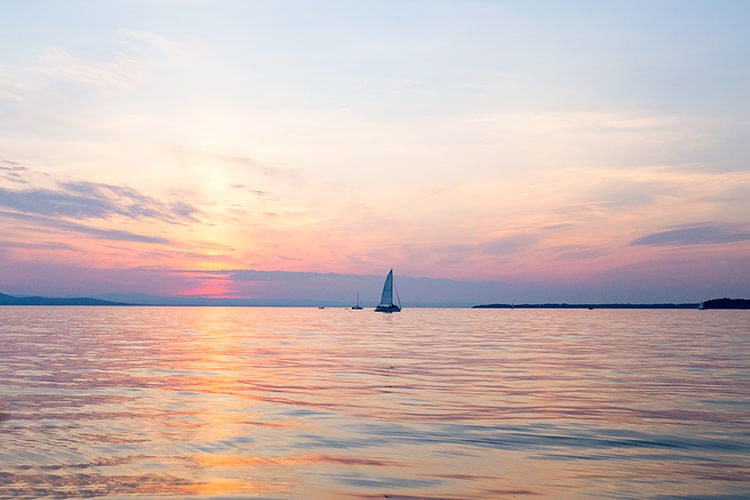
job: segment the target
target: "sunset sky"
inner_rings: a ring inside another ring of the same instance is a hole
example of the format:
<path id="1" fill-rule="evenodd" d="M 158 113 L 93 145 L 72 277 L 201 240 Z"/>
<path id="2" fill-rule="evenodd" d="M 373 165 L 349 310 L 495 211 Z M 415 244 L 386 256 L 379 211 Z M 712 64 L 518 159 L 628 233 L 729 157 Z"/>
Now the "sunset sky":
<path id="1" fill-rule="evenodd" d="M 127 297 L 131 294 L 352 302 L 357 289 L 365 302 L 375 303 L 387 270 L 393 267 L 403 303 L 700 301 L 715 297 L 750 297 L 750 2 L 744 1 L 288 1 L 27 1 L 0 2 L 0 292 L 18 295 Z"/>

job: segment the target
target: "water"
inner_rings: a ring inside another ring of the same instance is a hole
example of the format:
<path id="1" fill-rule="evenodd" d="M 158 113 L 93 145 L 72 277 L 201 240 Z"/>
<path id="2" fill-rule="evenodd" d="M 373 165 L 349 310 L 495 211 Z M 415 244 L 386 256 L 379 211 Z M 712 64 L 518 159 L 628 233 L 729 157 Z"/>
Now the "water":
<path id="1" fill-rule="evenodd" d="M 343 309 L 262 308 L 2 307 L 0 315 L 0 497 L 182 497 L 346 499 L 619 498 L 738 498 L 750 496 L 750 311 L 688 311 L 408 309 L 393 315 Z"/>

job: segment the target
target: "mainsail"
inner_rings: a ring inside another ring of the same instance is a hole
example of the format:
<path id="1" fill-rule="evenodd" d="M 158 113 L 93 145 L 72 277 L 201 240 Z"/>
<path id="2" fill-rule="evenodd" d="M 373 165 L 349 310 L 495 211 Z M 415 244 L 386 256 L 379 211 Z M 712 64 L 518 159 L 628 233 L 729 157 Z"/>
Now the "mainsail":
<path id="1" fill-rule="evenodd" d="M 375 309 L 376 312 L 384 312 L 388 313 L 401 311 L 400 304 L 394 304 L 393 299 L 394 284 L 393 275 L 393 271 L 391 268 L 386 278 L 384 285 L 380 303 Z M 397 291 L 396 295 L 397 301 L 400 302 Z"/>
<path id="2" fill-rule="evenodd" d="M 382 306 L 388 306 L 393 304 L 393 271 L 392 268 L 389 272 L 385 281 L 381 297 L 380 304 Z"/>

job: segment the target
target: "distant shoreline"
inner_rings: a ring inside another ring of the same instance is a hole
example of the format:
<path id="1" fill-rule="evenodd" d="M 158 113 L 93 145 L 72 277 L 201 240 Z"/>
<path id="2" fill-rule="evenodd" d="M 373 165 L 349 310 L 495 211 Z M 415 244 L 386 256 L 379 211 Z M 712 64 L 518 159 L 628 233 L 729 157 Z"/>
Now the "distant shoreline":
<path id="1" fill-rule="evenodd" d="M 675 304 L 671 303 L 659 304 L 641 304 L 619 303 L 595 304 L 579 304 L 557 303 L 546 303 L 542 304 L 484 304 L 471 306 L 472 308 L 479 309 L 698 309 L 701 303 L 683 303 Z"/>
<path id="2" fill-rule="evenodd" d="M 721 298 L 708 300 L 700 303 L 655 303 L 651 304 L 643 303 L 638 304 L 624 303 L 580 304 L 556 303 L 534 304 L 485 304 L 472 306 L 472 308 L 483 309 L 513 309 L 517 308 L 522 309 L 700 309 L 704 310 L 711 309 L 750 309 L 750 300 L 742 299 Z"/>
<path id="3" fill-rule="evenodd" d="M 68 298 L 61 298 L 34 296 L 22 297 L 13 296 L 0 293 L 0 305 L 5 305 L 34 306 L 34 305 L 45 306 L 131 306 L 136 304 L 131 304 L 84 297 Z"/>
<path id="4" fill-rule="evenodd" d="M 172 298 L 165 298 L 163 302 L 131 303 L 84 297 L 68 298 L 33 296 L 14 296 L 0 293 L 0 306 L 99 306 L 150 307 L 318 307 L 310 303 L 297 304 L 291 303 L 253 303 L 229 299 L 225 302 L 221 299 L 207 299 L 194 301 L 188 300 L 182 301 Z M 516 304 L 498 303 L 473 305 L 423 304 L 413 304 L 409 308 L 438 307 L 442 308 L 449 307 L 481 309 L 750 309 L 750 300 L 722 298 L 709 300 L 704 302 L 684 303 L 582 303 L 575 304 L 567 303 Z M 325 307 L 338 308 L 349 308 L 347 304 L 339 303 L 334 304 L 324 303 Z"/>

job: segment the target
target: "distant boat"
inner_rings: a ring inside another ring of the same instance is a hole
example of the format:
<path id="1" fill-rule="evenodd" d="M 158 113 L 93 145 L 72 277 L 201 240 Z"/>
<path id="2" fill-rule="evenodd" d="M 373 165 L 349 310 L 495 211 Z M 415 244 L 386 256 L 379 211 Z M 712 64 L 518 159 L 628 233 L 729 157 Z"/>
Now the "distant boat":
<path id="1" fill-rule="evenodd" d="M 398 305 L 393 302 L 393 293 L 394 289 L 393 276 L 393 270 L 391 269 L 388 274 L 385 281 L 379 305 L 376 306 L 375 311 L 378 312 L 384 312 L 388 313 L 401 311 L 400 302 L 397 290 L 396 295 Z"/>
<path id="2" fill-rule="evenodd" d="M 325 306 L 318 306 L 318 309 L 325 309 Z"/>
<path id="3" fill-rule="evenodd" d="M 360 305 L 359 294 L 357 291 L 357 300 L 356 305 L 351 307 L 351 309 L 357 310 L 361 310 L 364 308 Z"/>

